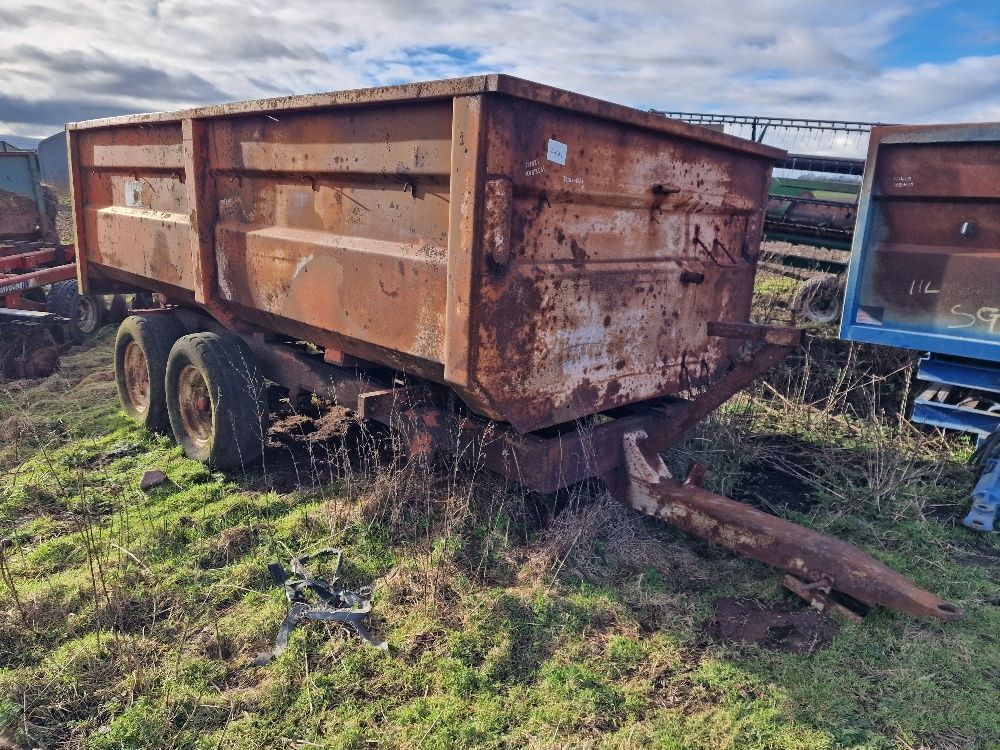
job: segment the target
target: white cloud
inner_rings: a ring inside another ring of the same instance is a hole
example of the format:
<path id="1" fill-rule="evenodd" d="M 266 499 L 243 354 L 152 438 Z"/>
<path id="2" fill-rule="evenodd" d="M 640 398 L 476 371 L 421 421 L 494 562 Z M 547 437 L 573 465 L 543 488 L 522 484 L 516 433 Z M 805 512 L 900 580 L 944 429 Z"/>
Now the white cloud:
<path id="1" fill-rule="evenodd" d="M 41 137 L 65 121 L 121 112 L 176 108 L 199 103 L 328 90 L 490 71 L 506 72 L 635 106 L 905 122 L 1000 119 L 1000 57 L 968 57 L 948 63 L 889 69 L 880 65 L 881 51 L 920 0 L 843 0 L 835 4 L 782 0 L 740 3 L 723 0 L 621 1 L 612 6 L 588 0 L 465 2 L 455 0 L 273 1 L 251 0 L 82 0 L 68 7 L 62 0 L 8 0 L 0 12 L 0 132 Z"/>

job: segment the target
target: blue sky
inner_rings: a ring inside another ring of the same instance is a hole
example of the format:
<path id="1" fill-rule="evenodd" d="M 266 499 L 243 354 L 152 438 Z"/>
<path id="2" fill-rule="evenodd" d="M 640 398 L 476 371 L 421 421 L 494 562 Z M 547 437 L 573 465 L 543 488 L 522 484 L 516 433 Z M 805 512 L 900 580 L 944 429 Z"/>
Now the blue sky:
<path id="1" fill-rule="evenodd" d="M 618 0 L 614 4 L 584 0 L 282 0 L 76 0 L 71 8 L 62 0 L 3 0 L 0 17 L 0 138 L 34 139 L 59 130 L 65 122 L 130 112 L 180 108 L 200 104 L 457 76 L 477 72 L 504 72 L 642 108 L 903 122 L 1000 121 L 1000 2 L 928 0 L 839 0 L 835 3 L 800 0 Z"/>
<path id="2" fill-rule="evenodd" d="M 923 63 L 943 63 L 967 56 L 1000 55 L 1000 1 L 977 0 L 963 2 L 954 0 L 950 2 L 928 3 L 900 22 L 898 29 L 899 36 L 884 47 L 884 61 L 887 66 L 911 66 Z"/>

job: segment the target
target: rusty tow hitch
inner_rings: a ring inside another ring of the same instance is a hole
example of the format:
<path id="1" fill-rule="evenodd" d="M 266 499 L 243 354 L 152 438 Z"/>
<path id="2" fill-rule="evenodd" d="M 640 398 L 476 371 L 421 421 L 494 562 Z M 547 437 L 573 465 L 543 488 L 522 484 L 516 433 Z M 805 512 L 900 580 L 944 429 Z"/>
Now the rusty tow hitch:
<path id="1" fill-rule="evenodd" d="M 854 612 L 832 598 L 834 592 L 845 594 L 868 606 L 879 605 L 912 615 L 951 621 L 963 619 L 964 613 L 960 608 L 917 586 L 900 574 L 848 543 L 819 533 L 703 489 L 699 484 L 705 468 L 697 464 L 685 482 L 675 480 L 655 449 L 649 449 L 647 432 L 637 431 L 623 435 L 625 466 L 609 483 L 616 498 L 626 505 L 688 532 L 785 571 L 785 586 L 804 598 L 821 611 L 832 609 L 857 618 Z"/>

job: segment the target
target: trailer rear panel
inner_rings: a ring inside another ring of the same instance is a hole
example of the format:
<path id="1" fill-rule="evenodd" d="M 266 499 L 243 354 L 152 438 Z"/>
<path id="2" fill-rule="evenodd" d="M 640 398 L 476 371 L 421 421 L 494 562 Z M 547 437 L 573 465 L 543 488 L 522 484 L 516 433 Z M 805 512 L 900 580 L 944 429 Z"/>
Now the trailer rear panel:
<path id="1" fill-rule="evenodd" d="M 841 334 L 843 338 L 1000 362 L 1000 124 L 873 128 L 853 250 Z"/>

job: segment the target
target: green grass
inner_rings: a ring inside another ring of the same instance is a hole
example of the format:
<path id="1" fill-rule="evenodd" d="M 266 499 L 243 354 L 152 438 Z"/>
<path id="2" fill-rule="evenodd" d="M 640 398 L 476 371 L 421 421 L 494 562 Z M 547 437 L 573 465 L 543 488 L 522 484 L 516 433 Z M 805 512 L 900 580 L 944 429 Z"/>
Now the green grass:
<path id="1" fill-rule="evenodd" d="M 795 289 L 800 282 L 798 279 L 788 276 L 779 275 L 775 273 L 766 273 L 762 272 L 755 286 L 755 292 L 759 300 L 763 296 L 773 295 L 780 298 L 790 298 L 794 293 Z"/>
<path id="2" fill-rule="evenodd" d="M 671 459 L 708 461 L 713 489 L 752 495 L 760 467 L 781 467 L 788 448 L 767 442 L 779 434 L 796 440 L 796 466 L 808 468 L 809 508 L 774 508 L 795 521 L 841 536 L 966 608 L 968 619 L 948 626 L 879 610 L 862 623 L 845 623 L 829 648 L 809 655 L 785 654 L 749 644 L 716 644 L 703 628 L 719 595 L 779 599 L 778 573 L 630 513 L 603 498 L 571 497 L 554 519 L 538 509 L 554 506 L 480 476 L 355 474 L 322 485 L 291 488 L 273 469 L 218 474 L 184 458 L 170 440 L 131 426 L 118 410 L 110 369 L 111 341 L 106 333 L 95 347 L 66 357 L 63 371 L 45 381 L 0 388 L 0 512 L 5 568 L 17 592 L 0 582 L 0 720 L 5 738 L 26 747 L 144 748 L 583 747 L 616 748 L 996 748 L 1000 617 L 997 610 L 998 544 L 957 527 L 970 485 L 960 442 L 929 440 L 890 420 L 875 425 L 851 413 L 777 402 L 759 395 L 732 403 Z M 347 582 L 377 587 L 371 630 L 392 645 L 387 655 L 332 627 L 312 622 L 294 631 L 288 651 L 267 667 L 249 666 L 256 653 L 270 648 L 285 608 L 282 592 L 270 584 L 266 564 L 323 545 L 343 548 Z M 146 494 L 138 489 L 139 477 L 150 468 L 162 469 L 171 480 Z"/>

